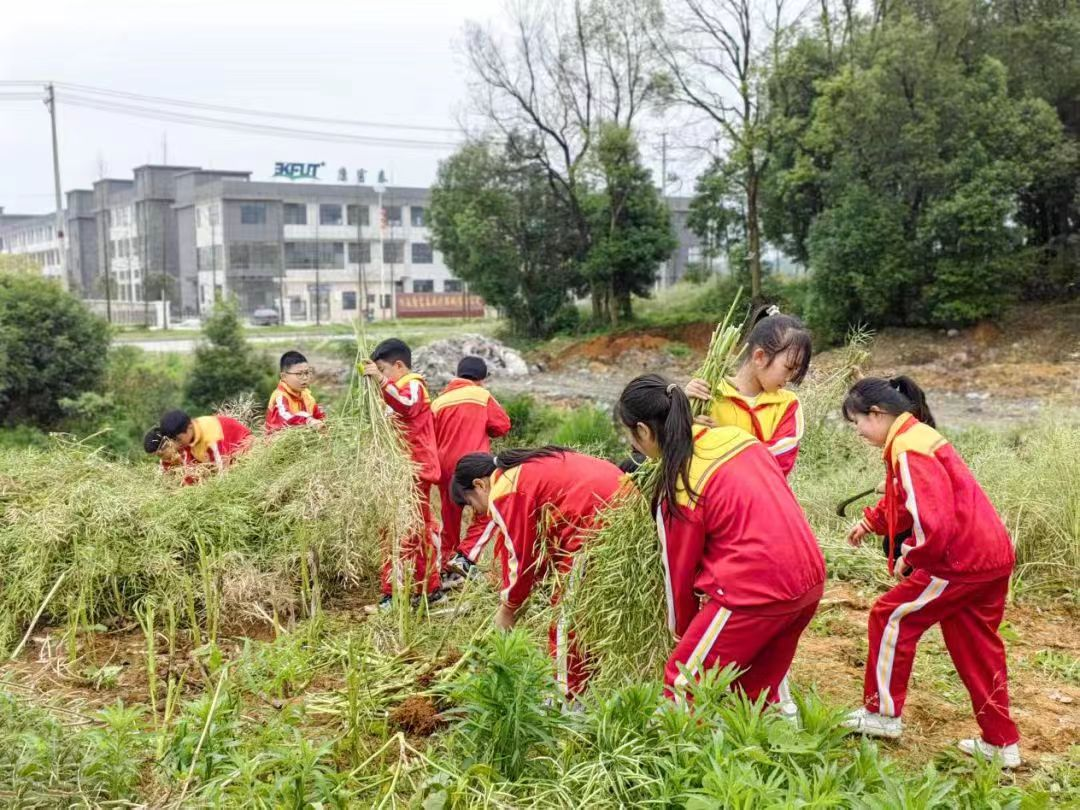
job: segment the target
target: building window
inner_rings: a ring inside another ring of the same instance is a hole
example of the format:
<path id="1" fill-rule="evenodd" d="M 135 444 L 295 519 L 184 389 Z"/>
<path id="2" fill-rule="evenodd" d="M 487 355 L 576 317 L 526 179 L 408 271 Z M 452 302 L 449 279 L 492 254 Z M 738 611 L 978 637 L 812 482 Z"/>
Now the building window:
<path id="1" fill-rule="evenodd" d="M 376 299 L 375 294 L 368 293 L 366 297 L 367 303 L 369 306 L 374 304 Z"/>
<path id="2" fill-rule="evenodd" d="M 411 259 L 413 264 L 429 264 L 433 263 L 433 253 L 432 246 L 428 243 L 411 243 Z"/>
<path id="3" fill-rule="evenodd" d="M 391 294 L 381 294 L 381 308 L 388 310 L 391 308 Z"/>
<path id="4" fill-rule="evenodd" d="M 391 264 L 404 262 L 404 242 L 397 240 L 383 241 L 383 262 Z"/>
<path id="5" fill-rule="evenodd" d="M 384 220 L 386 225 L 391 226 L 402 226 L 402 206 L 385 206 L 383 209 Z"/>
<path id="6" fill-rule="evenodd" d="M 345 269 L 344 259 L 345 254 L 343 242 L 312 242 L 285 242 L 285 266 L 289 269 Z"/>
<path id="7" fill-rule="evenodd" d="M 265 224 L 267 217 L 267 206 L 263 203 L 244 203 L 240 205 L 240 218 L 241 224 L 252 225 Z"/>
<path id="8" fill-rule="evenodd" d="M 341 205 L 335 204 L 320 204 L 319 209 L 319 221 L 320 225 L 342 225 L 342 210 Z"/>
<path id="9" fill-rule="evenodd" d="M 301 296 L 291 296 L 289 303 L 289 312 L 291 320 L 306 320 L 306 302 Z"/>
<path id="10" fill-rule="evenodd" d="M 369 206 L 352 204 L 347 206 L 347 224 L 351 226 L 369 226 Z"/>
<path id="11" fill-rule="evenodd" d="M 345 310 L 352 311 L 357 309 L 357 293 L 354 291 L 342 291 L 342 309 Z"/>
<path id="12" fill-rule="evenodd" d="M 434 292 L 434 281 L 429 279 L 416 279 L 413 281 L 412 288 L 414 293 L 429 293 Z"/>
<path id="13" fill-rule="evenodd" d="M 315 242 L 286 242 L 284 246 L 285 260 L 285 266 L 289 269 L 313 269 L 316 263 Z"/>
<path id="14" fill-rule="evenodd" d="M 345 265 L 345 243 L 341 242 L 319 242 L 319 262 L 321 268 L 338 269 L 344 269 Z"/>
<path id="15" fill-rule="evenodd" d="M 364 241 L 362 242 L 352 242 L 348 243 L 348 260 L 350 264 L 371 264 L 371 245 L 370 241 Z"/>
<path id="16" fill-rule="evenodd" d="M 410 210 L 411 218 L 411 225 L 414 227 L 424 227 L 426 223 L 427 213 L 425 208 L 421 206 L 411 206 Z"/>
<path id="17" fill-rule="evenodd" d="M 234 270 L 277 270 L 280 264 L 280 252 L 277 242 L 238 242 L 228 245 L 229 257 L 229 269 Z"/>
<path id="18" fill-rule="evenodd" d="M 289 225 L 307 225 L 307 208 L 306 204 L 298 203 L 285 203 L 283 212 L 284 216 L 284 224 Z"/>
<path id="19" fill-rule="evenodd" d="M 444 281 L 443 286 L 444 292 L 449 293 L 459 293 L 463 292 L 463 281 L 456 279 L 448 279 Z"/>

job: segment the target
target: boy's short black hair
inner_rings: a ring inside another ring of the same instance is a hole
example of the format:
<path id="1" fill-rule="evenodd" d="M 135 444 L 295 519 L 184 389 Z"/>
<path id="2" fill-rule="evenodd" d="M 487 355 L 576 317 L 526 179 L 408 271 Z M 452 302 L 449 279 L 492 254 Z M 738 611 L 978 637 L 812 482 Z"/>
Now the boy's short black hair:
<path id="1" fill-rule="evenodd" d="M 390 363 L 400 361 L 408 368 L 412 368 L 412 355 L 411 350 L 405 342 L 396 338 L 390 338 L 379 343 L 372 352 L 370 359 L 374 362 L 382 361 Z"/>
<path id="2" fill-rule="evenodd" d="M 160 426 L 155 426 L 148 431 L 144 436 L 144 449 L 146 453 L 151 454 L 157 453 L 167 438 L 163 433 Z"/>
<path id="3" fill-rule="evenodd" d="M 307 363 L 307 358 L 299 352 L 294 350 L 286 351 L 281 357 L 279 366 L 280 371 L 284 372 L 293 367 L 302 363 Z"/>
<path id="4" fill-rule="evenodd" d="M 488 369 L 485 361 L 481 358 L 477 356 L 465 356 L 459 362 L 457 369 L 457 375 L 459 378 L 466 379 L 478 382 L 487 378 L 488 374 Z"/>
<path id="5" fill-rule="evenodd" d="M 186 412 L 179 410 L 173 410 L 165 413 L 161 419 L 160 430 L 164 437 L 174 439 L 187 430 L 191 423 L 191 419 Z"/>

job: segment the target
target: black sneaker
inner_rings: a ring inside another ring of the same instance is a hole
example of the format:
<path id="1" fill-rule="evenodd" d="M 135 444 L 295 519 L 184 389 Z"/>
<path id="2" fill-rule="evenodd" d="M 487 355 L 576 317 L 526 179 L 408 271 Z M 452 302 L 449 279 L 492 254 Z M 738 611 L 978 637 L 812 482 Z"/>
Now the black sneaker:
<path id="1" fill-rule="evenodd" d="M 427 605 L 429 608 L 446 601 L 448 598 L 448 594 L 445 588 L 441 588 L 432 592 L 427 595 Z M 411 598 L 411 604 L 414 609 L 418 608 L 422 602 L 422 597 L 418 595 Z"/>
<path id="2" fill-rule="evenodd" d="M 448 573 L 455 573 L 459 575 L 463 578 L 467 577 L 474 565 L 467 557 L 459 552 L 458 552 L 448 561 L 446 569 Z"/>
<path id="3" fill-rule="evenodd" d="M 374 614 L 382 612 L 389 612 L 392 608 L 392 595 L 384 595 L 377 604 L 366 605 L 364 609 L 367 614 Z"/>

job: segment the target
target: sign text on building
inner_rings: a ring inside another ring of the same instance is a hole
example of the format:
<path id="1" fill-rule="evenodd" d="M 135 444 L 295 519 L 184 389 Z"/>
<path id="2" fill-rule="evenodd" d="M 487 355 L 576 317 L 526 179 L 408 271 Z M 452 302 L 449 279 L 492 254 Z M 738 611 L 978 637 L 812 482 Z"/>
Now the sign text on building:
<path id="1" fill-rule="evenodd" d="M 326 165 L 325 162 L 317 163 L 295 163 L 277 162 L 275 165 L 274 177 L 285 177 L 291 180 L 310 179 L 318 180 L 318 170 Z"/>

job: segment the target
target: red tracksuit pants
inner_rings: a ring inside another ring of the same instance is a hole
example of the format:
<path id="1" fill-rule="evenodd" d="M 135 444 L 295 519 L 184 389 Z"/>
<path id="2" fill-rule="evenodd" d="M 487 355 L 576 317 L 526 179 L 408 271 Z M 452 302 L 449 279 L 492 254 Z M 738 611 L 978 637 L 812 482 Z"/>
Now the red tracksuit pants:
<path id="1" fill-rule="evenodd" d="M 731 610 L 711 600 L 703 605 L 676 646 L 665 667 L 665 693 L 669 698 L 683 699 L 688 686 L 687 677 L 680 671 L 679 664 L 685 666 L 691 676 L 697 678 L 703 671 L 733 664 L 744 672 L 732 683 L 753 700 L 766 690 L 768 703 L 778 702 L 780 689 L 795 654 L 799 639 L 817 609 L 818 599 L 798 610 L 776 614 Z"/>
<path id="2" fill-rule="evenodd" d="M 441 589 L 440 566 L 440 535 L 439 526 L 431 511 L 430 498 L 431 483 L 421 481 L 416 483 L 423 526 L 420 533 L 402 539 L 399 548 L 399 560 L 394 560 L 392 551 L 387 557 L 382 570 L 382 593 L 389 596 L 392 592 L 392 583 L 396 566 L 400 569 L 399 574 L 404 581 L 412 571 L 413 578 L 412 593 L 420 593 L 425 581 L 427 594 Z"/>
<path id="3" fill-rule="evenodd" d="M 918 570 L 878 599 L 871 610 L 869 621 L 869 648 L 866 665 L 864 692 L 866 709 L 885 715 L 900 717 L 903 708 L 917 643 L 924 632 L 939 622 L 944 640 L 959 675 L 970 695 L 976 718 L 985 742 L 999 747 L 1019 741 L 1019 731 L 1010 718 L 1005 647 L 997 631 L 1003 616 L 1009 581 L 1008 577 L 977 583 L 952 583 Z"/>
<path id="4" fill-rule="evenodd" d="M 451 496 L 451 478 L 443 478 L 439 484 L 441 504 L 442 534 L 442 551 L 439 569 L 444 570 L 451 557 L 456 553 L 460 553 L 474 563 L 486 545 L 494 525 L 488 515 L 474 515 L 464 537 L 460 536 L 464 509 L 454 502 Z"/>

